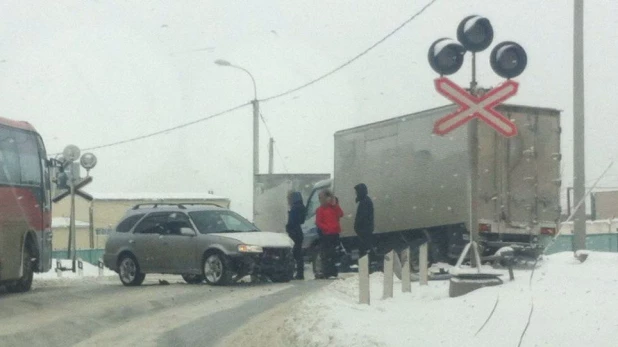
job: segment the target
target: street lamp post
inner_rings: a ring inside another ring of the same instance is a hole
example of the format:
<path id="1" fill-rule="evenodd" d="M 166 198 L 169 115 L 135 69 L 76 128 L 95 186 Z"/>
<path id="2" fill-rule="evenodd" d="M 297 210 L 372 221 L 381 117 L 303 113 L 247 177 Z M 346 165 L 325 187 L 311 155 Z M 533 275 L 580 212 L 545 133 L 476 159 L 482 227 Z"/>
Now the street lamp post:
<path id="1" fill-rule="evenodd" d="M 253 168 L 252 201 L 253 199 L 252 208 L 252 216 L 254 223 L 256 218 L 256 184 L 257 176 L 259 173 L 259 102 L 257 96 L 257 89 L 255 80 L 253 76 L 249 71 L 242 67 L 232 64 L 228 61 L 220 59 L 215 61 L 215 64 L 222 66 L 232 67 L 243 71 L 249 75 L 252 81 L 254 89 L 254 98 L 251 103 L 253 107 Z"/>

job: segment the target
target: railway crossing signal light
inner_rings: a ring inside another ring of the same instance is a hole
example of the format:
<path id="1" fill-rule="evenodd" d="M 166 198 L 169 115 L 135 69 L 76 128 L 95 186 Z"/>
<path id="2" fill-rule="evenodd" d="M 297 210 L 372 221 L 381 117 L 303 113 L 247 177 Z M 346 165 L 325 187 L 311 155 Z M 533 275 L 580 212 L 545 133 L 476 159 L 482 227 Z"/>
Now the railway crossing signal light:
<path id="1" fill-rule="evenodd" d="M 509 79 L 519 76 L 525 69 L 527 64 L 527 55 L 524 49 L 518 44 L 511 41 L 503 42 L 494 47 L 491 53 L 490 60 L 491 66 L 495 73 L 504 78 Z"/>
<path id="2" fill-rule="evenodd" d="M 477 15 L 473 15 L 465 18 L 460 23 L 457 30 L 457 40 L 464 46 L 466 50 L 474 53 L 483 51 L 492 43 L 494 35 L 492 25 L 488 19 Z"/>
<path id="3" fill-rule="evenodd" d="M 448 38 L 441 38 L 433 43 L 430 47 L 428 54 L 428 61 L 433 70 L 442 75 L 450 75 L 455 73 L 463 66 L 464 56 L 466 49 L 460 43 Z"/>

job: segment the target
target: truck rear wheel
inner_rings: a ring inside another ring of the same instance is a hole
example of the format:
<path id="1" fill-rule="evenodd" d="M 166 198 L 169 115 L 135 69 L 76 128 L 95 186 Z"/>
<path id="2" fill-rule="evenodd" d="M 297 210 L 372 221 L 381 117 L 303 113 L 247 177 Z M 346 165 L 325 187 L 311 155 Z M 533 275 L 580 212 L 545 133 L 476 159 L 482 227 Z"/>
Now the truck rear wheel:
<path id="1" fill-rule="evenodd" d="M 13 293 L 27 292 L 31 289 L 33 278 L 33 268 L 32 253 L 29 248 L 25 248 L 23 255 L 23 274 L 21 278 L 16 282 L 6 287 L 7 291 Z"/>

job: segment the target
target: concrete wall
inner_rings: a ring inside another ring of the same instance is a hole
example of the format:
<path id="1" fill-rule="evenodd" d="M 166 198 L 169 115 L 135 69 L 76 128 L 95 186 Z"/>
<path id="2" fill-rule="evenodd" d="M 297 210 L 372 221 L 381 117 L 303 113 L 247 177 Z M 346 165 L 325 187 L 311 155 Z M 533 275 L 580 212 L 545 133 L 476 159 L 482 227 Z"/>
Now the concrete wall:
<path id="1" fill-rule="evenodd" d="M 53 228 L 53 233 L 52 246 L 54 251 L 59 250 L 66 250 L 68 245 L 69 229 L 68 227 L 60 227 L 56 228 Z M 76 249 L 90 249 L 89 227 L 76 227 Z M 95 232 L 94 238 L 94 242 L 95 248 L 104 248 L 107 239 L 107 235 L 97 235 Z"/>

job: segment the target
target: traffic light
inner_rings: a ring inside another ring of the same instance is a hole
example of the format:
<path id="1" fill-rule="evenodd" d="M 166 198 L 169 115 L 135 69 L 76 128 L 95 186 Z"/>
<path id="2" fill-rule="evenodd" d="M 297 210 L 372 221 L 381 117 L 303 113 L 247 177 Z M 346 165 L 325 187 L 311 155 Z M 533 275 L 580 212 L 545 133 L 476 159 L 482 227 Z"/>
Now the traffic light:
<path id="1" fill-rule="evenodd" d="M 456 73 L 461 67 L 464 60 L 465 48 L 460 43 L 448 38 L 441 38 L 433 43 L 430 47 L 428 54 L 429 63 L 433 70 L 442 75 L 450 75 Z"/>
<path id="2" fill-rule="evenodd" d="M 518 44 L 514 42 L 508 41 L 499 44 L 492 50 L 490 58 L 490 64 L 495 73 L 504 78 L 509 79 L 513 78 L 521 74 L 525 70 L 527 63 L 527 55 L 524 49 Z"/>
<path id="3" fill-rule="evenodd" d="M 457 37 L 459 42 L 464 46 L 466 50 L 474 53 L 482 51 L 491 45 L 494 35 L 492 25 L 488 19 L 477 15 L 473 15 L 465 18 L 461 21 L 457 29 Z"/>

